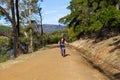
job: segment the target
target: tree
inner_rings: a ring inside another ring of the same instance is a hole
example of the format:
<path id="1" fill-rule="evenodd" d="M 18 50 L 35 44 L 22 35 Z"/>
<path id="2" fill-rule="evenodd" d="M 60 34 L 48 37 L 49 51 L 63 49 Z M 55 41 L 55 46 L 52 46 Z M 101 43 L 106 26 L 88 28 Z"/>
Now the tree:
<path id="1" fill-rule="evenodd" d="M 8 60 L 10 55 L 7 53 L 7 51 L 10 47 L 9 48 L 10 42 L 9 44 L 9 39 L 6 37 L 1 36 L 0 39 L 0 62 L 4 62 L 4 61 Z"/>
<path id="2" fill-rule="evenodd" d="M 4 7 L 0 6 L 0 13 L 2 13 L 1 16 L 5 16 L 6 18 L 7 19 L 11 22 L 13 30 L 13 48 L 14 56 L 17 57 L 17 54 L 18 50 L 17 52 L 18 48 L 18 43 L 19 29 L 19 13 L 18 4 L 18 0 L 12 0 L 8 1 L 4 0 L 1 0 L 0 2 L 5 5 L 7 5 L 7 7 L 2 8 Z M 11 16 L 9 11 L 9 10 L 11 10 Z"/>
<path id="3" fill-rule="evenodd" d="M 119 0 L 71 0 L 70 5 L 66 8 L 69 9 L 71 11 L 70 14 L 66 15 L 66 16 L 61 18 L 59 21 L 60 23 L 64 23 L 65 24 L 69 27 L 70 31 L 74 32 L 74 37 L 72 34 L 72 37 L 76 38 L 75 37 L 79 39 L 81 35 L 89 35 L 93 33 L 96 33 L 101 34 L 101 31 L 105 31 L 102 29 L 108 28 L 111 32 L 111 28 L 114 27 L 116 27 L 120 25 L 120 22 L 118 21 L 120 18 L 119 14 L 120 14 L 119 6 L 120 2 Z"/>
<path id="4" fill-rule="evenodd" d="M 33 35 L 31 34 L 33 34 L 35 29 L 37 29 L 38 32 L 39 30 L 38 34 L 41 33 L 40 35 L 41 39 L 43 37 L 41 37 L 43 33 L 42 22 L 41 8 L 42 9 L 40 6 L 40 2 L 42 2 L 42 0 L 41 1 L 37 0 L 29 0 L 25 1 L 27 0 L 22 0 L 20 3 L 21 12 L 21 16 L 19 17 L 21 17 L 21 21 L 25 21 L 21 23 L 24 23 L 30 25 L 29 28 L 30 26 L 29 30 L 30 28 L 29 32 L 31 33 L 30 37 L 29 35 L 30 39 L 29 52 L 33 52 L 34 48 L 33 47 Z M 35 16 L 36 16 L 36 14 L 40 16 L 39 22 L 38 20 L 37 20 Z M 38 22 L 40 25 L 41 26 L 38 26 Z M 31 25 L 34 23 L 35 23 L 35 25 Z"/>
<path id="5" fill-rule="evenodd" d="M 24 0 L 18 1 L 20 0 L 6 0 L 8 1 L 4 0 L 0 0 L 0 5 L 1 3 L 0 8 L 0 15 L 3 19 L 3 17 L 7 20 L 5 21 L 10 21 L 11 24 L 13 29 L 13 46 L 14 56 L 17 57 L 18 49 L 19 51 L 18 47 L 19 49 L 18 40 L 20 28 L 19 26 L 21 21 L 24 21 L 25 24 L 25 21 L 28 21 L 31 25 L 31 17 L 30 17 L 34 12 L 38 11 L 36 4 L 39 0 L 30 0 L 28 1 Z M 23 7 L 21 8 L 20 2 L 21 4 L 26 3 L 23 5 L 25 5 L 23 9 Z M 22 13 L 27 12 L 24 14 Z M 32 38 L 31 36 L 31 40 L 32 41 Z M 19 2 L 19 7 L 18 5 Z M 27 20 L 25 20 L 26 18 Z M 33 43 L 31 42 L 31 44 Z"/>
<path id="6" fill-rule="evenodd" d="M 71 4 L 66 8 L 68 9 L 72 12 L 71 13 L 64 17 L 59 20 L 60 24 L 61 23 L 67 24 L 70 29 L 73 29 L 73 31 L 76 35 L 74 36 L 78 35 L 83 32 L 84 33 L 89 25 L 87 25 L 89 24 L 85 22 L 88 22 L 89 17 L 88 13 L 89 15 L 88 10 L 88 3 L 87 5 L 88 0 L 73 0 L 69 3 Z M 74 28 L 71 28 L 72 27 Z"/>

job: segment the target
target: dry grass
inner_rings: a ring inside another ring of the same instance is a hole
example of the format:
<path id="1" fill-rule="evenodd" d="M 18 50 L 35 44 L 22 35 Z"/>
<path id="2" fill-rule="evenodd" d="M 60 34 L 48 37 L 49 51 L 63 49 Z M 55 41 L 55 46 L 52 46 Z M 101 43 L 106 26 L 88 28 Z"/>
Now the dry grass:
<path id="1" fill-rule="evenodd" d="M 80 49 L 83 49 L 87 51 L 89 53 L 83 53 L 84 55 L 92 60 L 92 62 L 104 68 L 104 69 L 112 74 L 120 73 L 120 36 L 116 36 L 111 38 L 95 43 L 92 42 L 95 40 L 87 39 L 81 39 L 72 43 L 72 45 Z"/>

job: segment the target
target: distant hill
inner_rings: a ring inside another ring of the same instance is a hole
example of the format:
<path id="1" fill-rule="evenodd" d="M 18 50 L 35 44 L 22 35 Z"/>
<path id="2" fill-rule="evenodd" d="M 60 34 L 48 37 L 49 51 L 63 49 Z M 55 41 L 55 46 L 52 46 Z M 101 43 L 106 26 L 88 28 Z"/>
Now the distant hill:
<path id="1" fill-rule="evenodd" d="M 65 26 L 60 25 L 48 24 L 43 24 L 43 32 L 46 33 L 50 33 L 56 30 L 63 30 L 67 27 Z M 13 28 L 5 26 L 1 25 L 0 26 L 0 32 L 7 32 L 11 30 Z M 38 26 L 40 26 L 39 24 Z"/>
<path id="2" fill-rule="evenodd" d="M 44 33 L 48 33 L 52 32 L 56 30 L 63 30 L 67 27 L 60 25 L 48 24 L 43 24 L 43 31 Z M 40 26 L 40 25 L 39 24 L 39 26 Z"/>

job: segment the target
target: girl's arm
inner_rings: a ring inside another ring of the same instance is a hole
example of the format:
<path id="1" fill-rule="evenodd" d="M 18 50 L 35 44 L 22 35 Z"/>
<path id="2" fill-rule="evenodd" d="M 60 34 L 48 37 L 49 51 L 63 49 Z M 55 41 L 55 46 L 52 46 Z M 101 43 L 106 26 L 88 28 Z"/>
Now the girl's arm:
<path id="1" fill-rule="evenodd" d="M 58 44 L 60 44 L 60 41 L 58 41 Z"/>
<path id="2" fill-rule="evenodd" d="M 69 44 L 69 43 L 65 41 L 65 44 Z"/>

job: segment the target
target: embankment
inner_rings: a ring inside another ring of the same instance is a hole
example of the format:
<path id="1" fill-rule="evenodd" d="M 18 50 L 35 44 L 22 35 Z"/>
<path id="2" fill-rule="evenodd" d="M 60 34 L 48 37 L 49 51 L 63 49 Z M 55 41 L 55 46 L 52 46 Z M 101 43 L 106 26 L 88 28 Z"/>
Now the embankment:
<path id="1" fill-rule="evenodd" d="M 110 77 L 112 78 L 110 79 L 116 80 L 120 80 L 120 36 L 116 36 L 105 40 L 103 40 L 99 42 L 93 42 L 96 40 L 90 39 L 81 39 L 70 44 L 77 49 L 81 52 L 82 52 L 82 55 L 86 58 L 93 64 L 101 69 L 104 73 Z"/>

